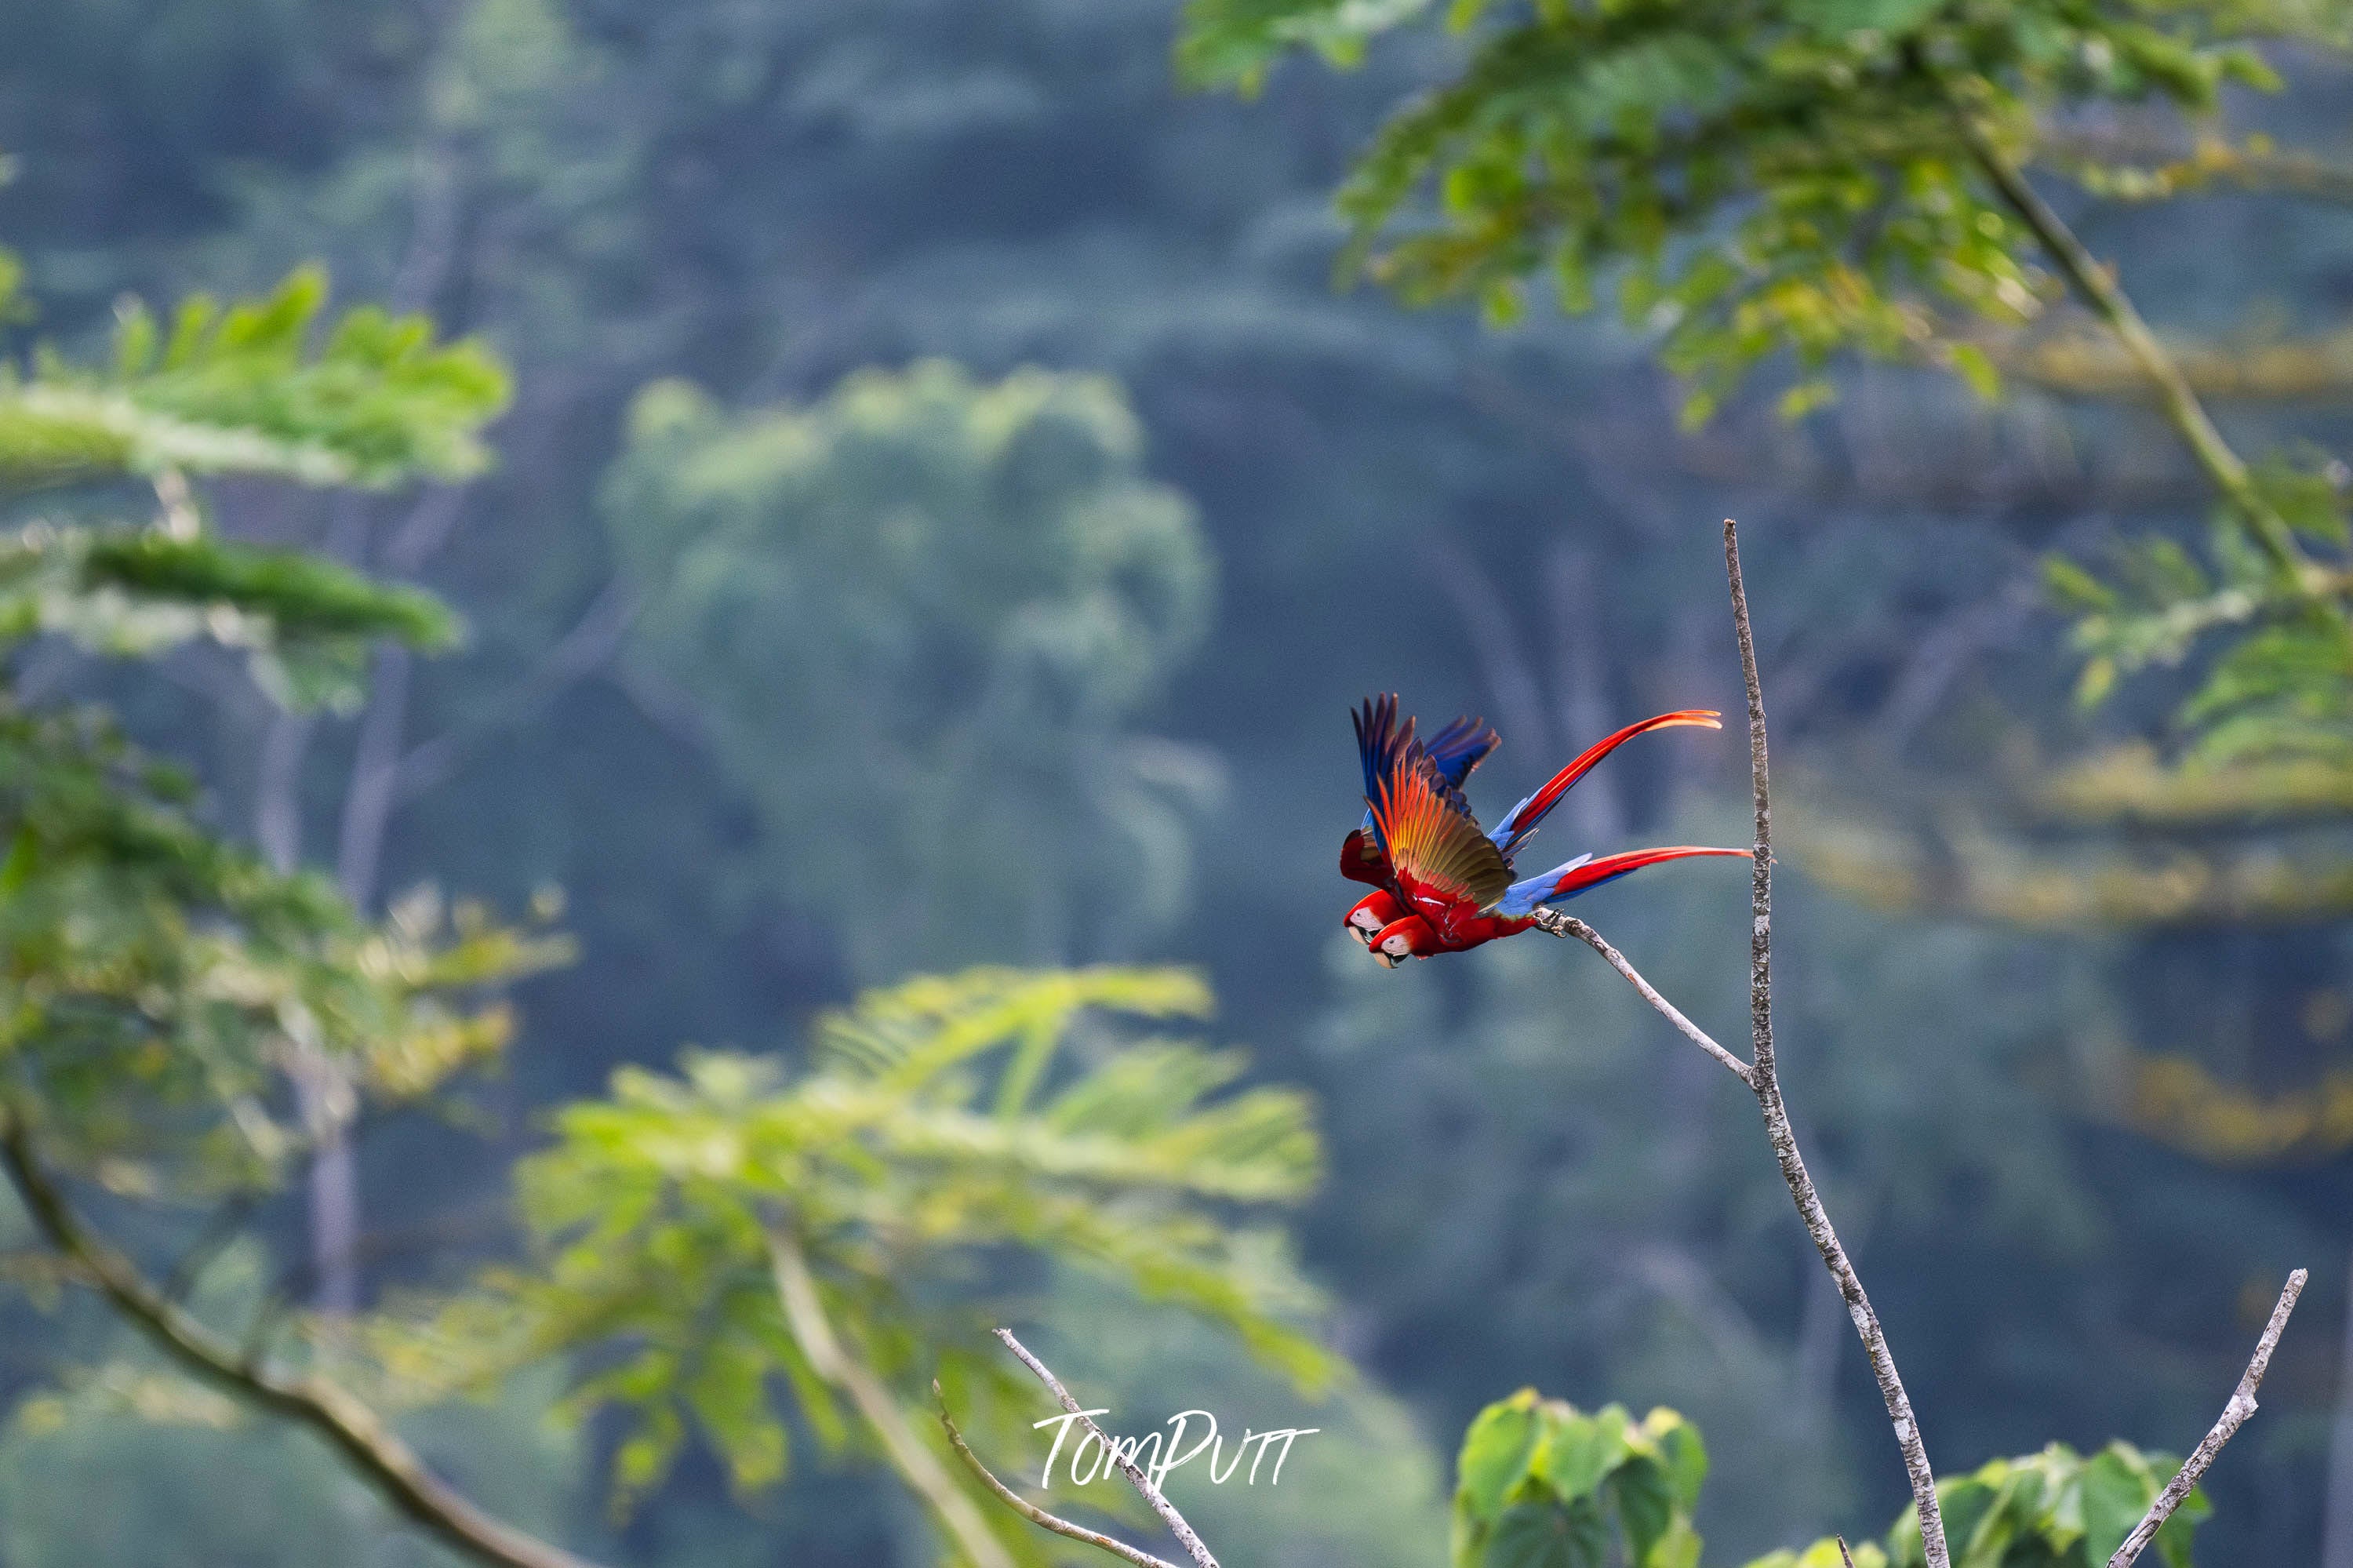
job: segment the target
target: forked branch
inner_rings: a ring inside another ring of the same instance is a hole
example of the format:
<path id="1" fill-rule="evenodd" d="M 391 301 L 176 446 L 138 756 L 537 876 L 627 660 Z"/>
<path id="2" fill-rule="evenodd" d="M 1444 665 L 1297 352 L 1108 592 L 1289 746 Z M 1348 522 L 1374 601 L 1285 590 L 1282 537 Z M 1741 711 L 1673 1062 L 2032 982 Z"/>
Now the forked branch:
<path id="1" fill-rule="evenodd" d="M 1651 987 L 1615 948 L 1583 922 L 1562 915 L 1545 922 L 1546 929 L 1588 942 L 1675 1027 L 1742 1080 L 1757 1098 L 1777 1161 L 1800 1216 L 1848 1308 L 1879 1384 L 1907 1474 L 1921 1527 L 1926 1568 L 1949 1568 L 1950 1559 L 1934 1480 L 1917 1423 L 1875 1313 L 1825 1211 L 1799 1150 L 1778 1083 L 1772 1032 L 1770 925 L 1772 855 L 1766 722 L 1734 521 L 1725 520 L 1724 535 L 1727 576 L 1747 702 L 1755 828 L 1752 893 L 1751 1003 L 1753 1060 L 1746 1063 L 1709 1037 Z"/>
<path id="2" fill-rule="evenodd" d="M 1724 543 L 1730 597 L 1747 703 L 1755 829 L 1753 854 L 1751 999 L 1753 1053 L 1751 1082 L 1778 1163 L 1806 1228 L 1839 1287 L 1871 1362 L 1905 1463 L 1921 1527 L 1926 1568 L 1948 1568 L 1950 1557 L 1934 1479 L 1918 1425 L 1875 1312 L 1830 1221 L 1799 1152 L 1778 1083 L 1771 1017 L 1771 823 L 1767 726 L 1734 520 L 1725 520 Z"/>
<path id="3" fill-rule="evenodd" d="M 1134 1462 L 1132 1454 L 1124 1457 L 1052 1372 L 1007 1329 L 997 1329 L 995 1336 L 1044 1383 L 1069 1414 L 1076 1418 L 1082 1429 L 1103 1445 L 1106 1455 L 1166 1523 L 1198 1568 L 1219 1568 L 1216 1559 L 1178 1510 Z"/>
<path id="4" fill-rule="evenodd" d="M 933 1387 L 939 1416 L 952 1448 L 969 1471 L 990 1491 L 1013 1510 L 1043 1529 L 1098 1548 L 1141 1568 L 1175 1568 L 1174 1564 L 1116 1539 L 1063 1519 L 1024 1499 L 992 1473 L 971 1450 L 947 1408 L 940 1383 L 935 1379 Z"/>

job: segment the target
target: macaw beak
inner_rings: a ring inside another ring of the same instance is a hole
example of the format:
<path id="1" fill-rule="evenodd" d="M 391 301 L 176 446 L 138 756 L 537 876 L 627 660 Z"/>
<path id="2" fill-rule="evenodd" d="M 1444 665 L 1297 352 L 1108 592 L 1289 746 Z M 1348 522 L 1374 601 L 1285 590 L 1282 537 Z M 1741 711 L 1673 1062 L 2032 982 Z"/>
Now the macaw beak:
<path id="1" fill-rule="evenodd" d="M 1375 949 L 1373 956 L 1382 966 L 1392 969 L 1399 966 L 1403 960 L 1399 958 Z"/>
<path id="2" fill-rule="evenodd" d="M 1350 936 L 1356 939 L 1362 946 L 1369 947 L 1372 934 L 1352 922 L 1345 923 L 1345 927 Z"/>

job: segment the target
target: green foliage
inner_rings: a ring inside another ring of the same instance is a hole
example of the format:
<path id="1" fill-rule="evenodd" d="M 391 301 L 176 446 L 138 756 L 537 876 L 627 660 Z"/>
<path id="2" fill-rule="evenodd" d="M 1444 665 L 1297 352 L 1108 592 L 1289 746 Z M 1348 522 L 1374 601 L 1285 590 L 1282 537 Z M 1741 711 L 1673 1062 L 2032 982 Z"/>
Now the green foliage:
<path id="1" fill-rule="evenodd" d="M 2094 105 L 2152 103 L 2205 115 L 2225 84 L 2280 85 L 2256 45 L 2291 37 L 2341 37 L 2342 16 L 2288 0 L 2039 0 L 1998 4 L 1942 0 L 1600 0 L 1595 4 L 1456 2 L 1445 15 L 1469 44 L 1461 72 L 1393 115 L 1358 162 L 1338 199 L 1356 233 L 1354 252 L 1413 301 L 1467 295 L 1501 319 L 1517 314 L 1527 281 L 1546 277 L 1565 310 L 1583 313 L 1611 285 L 1630 325 L 1659 334 L 1662 361 L 1687 381 L 1686 419 L 1704 422 L 1759 364 L 1782 356 L 1795 374 L 1779 405 L 1793 418 L 1831 398 L 1831 361 L 1845 352 L 1946 365 L 1989 398 L 1999 390 L 1994 365 L 1966 323 L 2026 323 L 2051 291 L 2031 217 L 1987 161 L 2024 162 L 2048 117 Z M 2348 529 L 2337 484 L 2279 464 L 2247 490 L 2222 475 L 2237 457 L 2206 457 L 2228 493 L 2232 524 L 2263 545 L 2269 563 L 2225 556 L 2217 586 L 2168 542 L 2137 547 L 2116 586 L 2067 568 L 2062 587 L 2099 601 L 2079 628 L 2086 697 L 2105 697 L 2122 672 L 2178 660 L 2203 630 L 2234 625 L 2222 667 L 2181 714 L 2211 761 L 2274 749 L 2347 750 L 2345 608 L 2293 583 L 2293 534 L 2343 546 Z M 1195 0 L 1179 55 L 1201 80 L 1252 86 L 1287 48 L 1311 43 L 1339 61 L 1431 7 L 1331 0 Z M 2249 635 L 2244 623 L 2283 617 L 2298 625 Z"/>
<path id="2" fill-rule="evenodd" d="M 396 1099 L 424 1096 L 502 1044 L 512 1025 L 505 1010 L 443 999 L 562 959 L 563 948 L 497 928 L 467 908 L 448 926 L 437 901 L 412 902 L 377 928 L 361 922 L 321 878 L 280 875 L 210 833 L 191 812 L 183 779 L 144 758 L 97 713 L 41 714 L 0 707 L 0 1057 L 11 1069 L 10 1108 L 30 1119 L 54 1157 L 124 1192 L 192 1199 L 211 1192 L 274 1184 L 301 1155 L 303 1132 L 280 1121 L 271 1094 L 290 1049 L 314 1049 L 353 1061 L 358 1075 Z"/>
<path id="3" fill-rule="evenodd" d="M 2076 694 L 2088 706 L 2105 699 L 2121 675 L 2205 658 L 2202 678 L 2179 715 L 2194 738 L 2189 756 L 2210 767 L 2293 755 L 2344 759 L 2353 753 L 2353 630 L 2337 604 L 2281 588 L 2276 567 L 2232 520 L 2216 518 L 2202 558 L 2172 536 L 2161 535 L 2116 543 L 2102 574 L 2061 558 L 2045 564 L 2053 599 L 2077 614 L 2071 640 L 2084 660 Z M 2338 483 L 2329 473 L 2281 463 L 2258 475 L 2263 491 L 2298 535 L 2325 544 L 2342 544 L 2347 524 Z"/>
<path id="4" fill-rule="evenodd" d="M 207 640 L 245 651 L 258 683 L 287 708 L 355 703 L 366 650 L 376 638 L 391 637 L 427 649 L 447 647 L 459 637 L 458 620 L 438 599 L 416 588 L 375 581 L 332 560 L 306 553 L 224 540 L 208 534 L 182 538 L 160 532 L 58 526 L 37 522 L 0 541 L 0 648 L 38 634 L 59 634 L 90 652 L 118 657 L 153 657 L 186 642 Z"/>
<path id="5" fill-rule="evenodd" d="M 1615 1404 L 1590 1414 L 1526 1389 L 1482 1411 L 1468 1427 L 1459 1458 L 1451 1560 L 1456 1568 L 1600 1568 L 1620 1561 L 1633 1568 L 1696 1568 L 1701 1543 L 1690 1522 L 1709 1464 L 1699 1433 L 1676 1412 L 1660 1407 L 1638 1423 Z M 2179 1460 L 2115 1441 L 2088 1458 L 2058 1443 L 2031 1457 L 1992 1460 L 1966 1477 L 1938 1481 L 1938 1496 L 1957 1568 L 2099 1568 L 2111 1557 L 2179 1467 Z M 1854 1550 L 1855 1568 L 1921 1568 L 1925 1562 L 1917 1517 L 1907 1506 L 1883 1543 L 1864 1542 Z M 2156 1548 L 2168 1568 L 2190 1568 L 2191 1535 L 2211 1509 L 2194 1489 L 2157 1536 Z M 1783 1550 L 1754 1561 L 1747 1568 L 1841 1568 L 1838 1542 L 1825 1538 L 1801 1552 Z"/>
<path id="6" fill-rule="evenodd" d="M 1187 502 L 1143 475 L 1140 432 L 1118 389 L 1104 378 L 1023 371 L 991 386 L 937 362 L 902 374 L 860 373 L 816 405 L 731 415 L 684 384 L 657 384 L 637 401 L 629 449 L 606 482 L 602 503 L 618 546 L 645 593 L 634 657 L 692 696 L 723 767 L 756 806 L 776 874 L 807 901 L 839 915 L 857 974 L 875 980 L 925 965 L 979 959 L 1066 960 L 1079 951 L 1116 956 L 1185 906 L 1193 817 L 1216 789 L 1215 764 L 1197 751 L 1131 727 L 1208 628 L 1212 560 Z"/>
<path id="7" fill-rule="evenodd" d="M 1939 1481 L 1937 1492 L 1956 1568 L 2103 1568 L 2180 1467 L 2178 1457 L 2144 1452 L 2119 1440 L 2086 1457 L 2063 1444 L 2052 1444 L 2038 1455 L 1990 1461 L 1968 1477 Z M 1883 1545 L 1868 1542 L 1854 1549 L 1855 1568 L 1921 1568 L 1926 1562 L 1916 1514 L 1907 1509 L 1891 1530 Z M 2168 1568 L 2191 1568 L 2191 1537 L 2211 1510 L 2202 1492 L 2194 1489 L 2157 1534 L 2155 1551 Z M 1800 1552 L 1779 1552 L 1756 1561 L 1748 1568 L 1839 1568 L 1837 1542 L 1825 1539 Z"/>
<path id="8" fill-rule="evenodd" d="M 1696 1568 L 1701 1543 L 1690 1522 L 1708 1463 L 1698 1431 L 1672 1411 L 1659 1407 L 1638 1423 L 1616 1404 L 1588 1414 L 1525 1389 L 1482 1411 L 1466 1432 L 1458 1462 L 1451 1560 L 1456 1568 L 1600 1568 L 1619 1561 L 1633 1568 Z"/>
<path id="9" fill-rule="evenodd" d="M 1499 316 L 1514 313 L 1525 279 L 1547 275 L 1566 309 L 1585 311 L 1604 281 L 1615 281 L 1629 322 L 1663 330 L 1665 361 L 1694 384 L 1687 414 L 1703 419 L 1757 363 L 1787 351 L 1810 376 L 1844 348 L 1891 357 L 1938 356 L 1989 392 L 1992 369 L 1978 350 L 1953 342 L 1939 319 L 1948 310 L 2012 323 L 2035 313 L 2032 239 L 1976 170 L 1960 117 L 1970 114 L 2022 141 L 2039 111 L 2084 101 L 2156 99 L 2202 111 L 2227 79 L 2270 84 L 2271 71 L 2242 40 L 2272 31 L 2280 18 L 2265 5 L 1947 4 L 1936 0 L 1781 0 L 1505 5 L 1461 0 L 1446 15 L 1471 43 L 1461 74 L 1394 116 L 1364 156 L 1340 197 L 1362 251 L 1377 249 L 1377 270 L 1414 300 L 1469 294 Z M 1430 7 L 1322 0 L 1206 0 L 1191 8 L 1181 56 L 1203 80 L 1252 83 L 1287 47 L 1311 41 L 1339 59 Z M 1787 405 L 1794 411 L 1820 398 L 1822 384 L 1801 379 Z"/>
<path id="10" fill-rule="evenodd" d="M 781 1304 L 771 1249 L 779 1235 L 807 1258 L 824 1311 L 860 1355 L 911 1398 L 937 1371 L 960 1414 L 1004 1426 L 1026 1407 L 986 1335 L 993 1258 L 1011 1249 L 1062 1261 L 1228 1328 L 1267 1364 L 1309 1384 L 1329 1377 L 1332 1362 L 1297 1322 L 1313 1299 L 1275 1232 L 1233 1228 L 1229 1207 L 1296 1202 L 1314 1187 L 1321 1157 L 1303 1097 L 1269 1087 L 1220 1095 L 1243 1071 L 1240 1057 L 1159 1036 L 1155 1029 L 1199 1019 L 1210 1001 L 1199 980 L 1182 971 L 1101 969 L 1054 972 L 984 969 L 906 982 L 818 1021 L 813 1069 L 796 1076 L 777 1058 L 693 1052 L 675 1076 L 627 1068 L 608 1097 L 560 1113 L 555 1144 L 520 1171 L 523 1213 L 544 1255 L 531 1271 L 501 1270 L 385 1343 L 395 1373 L 427 1383 L 482 1379 L 552 1353 L 593 1351 L 600 1367 L 570 1397 L 575 1412 L 615 1406 L 630 1417 L 612 1476 L 625 1504 L 663 1478 L 692 1430 L 723 1457 L 737 1486 L 757 1489 L 786 1472 L 789 1407 L 828 1443 L 843 1440 L 846 1416 Z"/>
<path id="11" fill-rule="evenodd" d="M 128 306 L 120 315 L 107 366 L 77 369 L 48 350 L 36 355 L 29 372 L 0 371 L 0 491 L 167 471 L 272 475 L 311 483 L 383 487 L 419 474 L 452 479 L 478 472 L 489 461 L 479 429 L 504 407 L 510 394 L 505 371 L 479 344 L 436 344 L 430 321 L 361 306 L 322 328 L 328 285 L 322 271 L 302 268 L 266 297 L 227 306 L 200 294 L 183 302 L 165 329 L 143 305 Z"/>

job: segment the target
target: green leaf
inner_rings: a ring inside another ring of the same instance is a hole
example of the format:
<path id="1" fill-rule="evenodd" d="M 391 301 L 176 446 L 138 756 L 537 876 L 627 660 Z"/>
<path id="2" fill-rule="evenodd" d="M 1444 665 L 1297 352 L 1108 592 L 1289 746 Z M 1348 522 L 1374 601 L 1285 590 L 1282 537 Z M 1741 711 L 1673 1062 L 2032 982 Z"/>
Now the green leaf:
<path id="1" fill-rule="evenodd" d="M 1708 1458 L 1704 1440 L 1697 1427 L 1671 1409 L 1658 1406 L 1644 1418 L 1643 1432 L 1655 1444 L 1665 1466 L 1678 1506 L 1686 1512 L 1695 1510 L 1708 1467 Z"/>
<path id="2" fill-rule="evenodd" d="M 1663 1465 L 1650 1457 L 1637 1455 L 1612 1472 L 1608 1482 L 1609 1499 L 1614 1507 L 1627 1538 L 1630 1562 L 1637 1568 L 1668 1568 L 1656 1555 L 1678 1519 L 1672 1484 Z"/>
<path id="3" fill-rule="evenodd" d="M 1477 1521 L 1493 1520 L 1502 1511 L 1504 1500 L 1529 1473 L 1544 1425 L 1537 1412 L 1538 1397 L 1533 1389 L 1523 1389 L 1508 1399 L 1486 1406 L 1469 1425 L 1458 1458 L 1457 1508 Z"/>
<path id="4" fill-rule="evenodd" d="M 1549 1498 L 1513 1504 L 1497 1519 L 1478 1568 L 1603 1568 L 1608 1548 L 1607 1530 L 1598 1507 L 1590 1499 L 1567 1508 Z"/>
<path id="5" fill-rule="evenodd" d="M 2112 1444 L 2086 1462 L 2081 1480 L 2082 1522 L 2086 1560 L 2105 1564 L 2130 1533 L 2161 1489 L 2149 1473 L 2146 1459 L 2122 1444 Z"/>
<path id="6" fill-rule="evenodd" d="M 1617 1468 L 1627 1457 L 1627 1415 L 1622 1406 L 1610 1405 L 1588 1417 L 1568 1406 L 1546 1406 L 1543 1411 L 1545 1431 L 1542 1446 L 1532 1465 L 1534 1472 L 1544 1478 L 1564 1505 L 1597 1496 L 1603 1478 Z"/>

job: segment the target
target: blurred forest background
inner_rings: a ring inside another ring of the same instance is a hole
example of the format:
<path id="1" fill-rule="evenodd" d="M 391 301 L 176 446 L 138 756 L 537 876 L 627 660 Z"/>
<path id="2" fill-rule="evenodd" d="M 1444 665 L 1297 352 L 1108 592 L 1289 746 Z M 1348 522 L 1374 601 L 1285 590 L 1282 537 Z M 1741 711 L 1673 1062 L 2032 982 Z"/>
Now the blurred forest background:
<path id="1" fill-rule="evenodd" d="M 811 1019 L 871 988 L 976 963 L 1198 965 L 1256 1084 L 1304 1089 L 1323 1134 L 1322 1183 L 1290 1219 L 1324 1340 L 1360 1371 L 1320 1405 L 1186 1319 L 1050 1266 L 1018 1281 L 1058 1369 L 1147 1421 L 1197 1404 L 1234 1424 L 1314 1425 L 1279 1490 L 1200 1492 L 1204 1531 L 1233 1563 L 1436 1563 L 1455 1434 L 1513 1388 L 1683 1411 L 1709 1438 L 1709 1560 L 1883 1528 L 1906 1496 L 1873 1383 L 1756 1133 L 1753 1108 L 1585 953 L 1533 938 L 1389 974 L 1345 938 L 1335 850 L 1359 809 L 1346 707 L 1387 689 L 1428 720 L 1483 712 L 1506 736 L 1472 793 L 1492 812 L 1599 733 L 1662 708 L 1739 706 L 1717 520 L 1742 519 L 1785 810 L 1781 1070 L 1827 1197 L 1876 1299 L 1941 1467 L 2115 1436 L 2182 1451 L 2212 1418 L 2287 1267 L 2315 1272 L 2253 1424 L 2210 1479 L 2209 1562 L 2316 1562 L 2352 1568 L 2353 772 L 2314 760 L 2197 793 L 2159 769 L 2179 690 L 2161 677 L 2087 712 L 2043 558 L 2200 524 L 2204 482 L 2109 361 L 2020 350 L 1998 403 L 1929 368 L 1841 368 L 1835 402 L 1789 421 L 1763 385 L 1694 430 L 1642 334 L 1539 308 L 1507 327 L 1335 283 L 1334 190 L 1386 111 L 1457 61 L 1440 33 L 1396 37 L 1350 74 L 1294 61 L 1250 101 L 1179 88 L 1169 0 L 61 0 L 0 7 L 0 236 L 25 270 L 1 343 L 100 359 L 130 299 L 259 295 L 320 262 L 340 309 L 374 301 L 481 342 L 512 377 L 484 468 L 374 493 L 222 479 L 203 498 L 224 537 L 305 546 L 445 596 L 468 630 L 437 657 L 377 647 L 365 697 L 292 715 L 220 658 L 172 654 L 158 683 L 41 641 L 13 654 L 27 703 L 100 698 L 202 780 L 202 820 L 380 913 L 423 885 L 567 932 L 575 956 L 513 984 L 517 1034 L 469 1118 L 354 1123 L 348 1202 L 288 1193 L 259 1205 L 239 1268 L 331 1313 L 454 1286 L 522 1240 L 508 1168 L 549 1139 L 548 1111 L 692 1044 L 807 1059 Z M 403 1563 L 428 1554 L 306 1437 L 110 1380 L 124 1330 L 36 1292 L 0 1306 L 0 1566 Z M 616 1419 L 549 1425 L 556 1383 L 537 1372 L 406 1424 L 419 1446 L 501 1514 L 618 1563 L 664 1568 L 928 1562 L 923 1513 L 879 1464 L 797 1440 L 784 1481 L 692 1439 L 609 1508 Z M 2068 211 L 2163 330 L 2195 340 L 2223 423 L 2255 444 L 2344 441 L 2353 383 L 2353 179 L 2329 164 L 2291 190 L 2196 183 L 2163 203 L 2068 196 Z M 1730 1041 L 1743 1005 L 1746 881 L 1705 862 L 1625 882 L 1577 906 L 1687 1010 Z M 1683 730 L 1634 743 L 1570 798 L 1554 842 L 1746 842 L 1745 758 L 1736 736 Z M 2283 57 L 2291 91 L 2228 100 L 2227 122 L 2353 165 L 2353 72 L 2321 51 Z"/>

